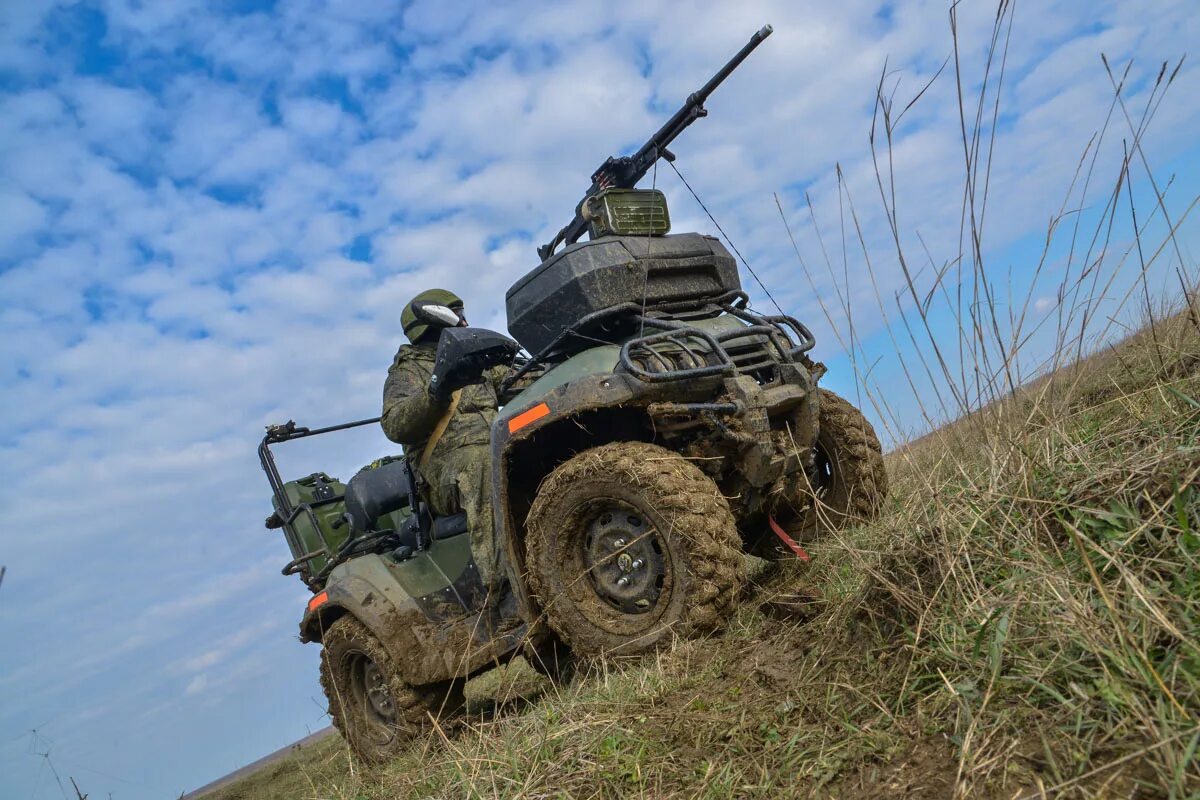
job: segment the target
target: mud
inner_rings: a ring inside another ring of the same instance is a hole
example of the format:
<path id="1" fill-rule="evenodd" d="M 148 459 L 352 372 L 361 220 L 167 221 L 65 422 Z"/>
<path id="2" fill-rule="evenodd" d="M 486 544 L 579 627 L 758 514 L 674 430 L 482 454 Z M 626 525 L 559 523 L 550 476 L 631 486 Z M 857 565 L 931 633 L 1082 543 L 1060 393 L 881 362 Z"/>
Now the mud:
<path id="1" fill-rule="evenodd" d="M 638 442 L 608 444 L 582 453 L 560 466 L 543 484 L 528 516 L 530 584 L 546 611 L 551 626 L 580 655 L 647 651 L 666 639 L 722 627 L 745 579 L 738 532 L 728 505 L 712 480 L 688 460 L 662 447 Z M 638 507 L 654 525 L 665 548 L 669 566 L 658 613 L 644 615 L 616 615 L 580 579 L 578 563 L 572 574 L 570 554 L 576 550 L 583 523 L 579 509 L 593 498 L 606 497 Z"/>
<path id="2" fill-rule="evenodd" d="M 412 687 L 405 681 L 391 656 L 365 626 L 352 617 L 344 616 L 333 623 L 324 636 L 319 679 L 328 700 L 331 719 L 357 758 L 365 764 L 379 764 L 394 758 L 404 751 L 408 743 L 430 725 L 430 715 L 452 714 L 463 705 L 462 681 L 451 681 L 423 687 Z M 350 665 L 352 658 L 363 654 L 372 661 L 382 673 L 396 710 L 394 725 L 384 726 L 369 718 L 351 690 Z"/>
<path id="3" fill-rule="evenodd" d="M 804 583 L 798 583 L 780 592 L 772 593 L 759 604 L 759 609 L 764 615 L 780 621 L 802 623 L 811 621 L 825 609 L 825 601 L 822 593 L 816 586 Z"/>
<path id="4" fill-rule="evenodd" d="M 819 509 L 814 503 L 811 489 L 803 474 L 782 479 L 773 489 L 775 516 L 790 530 L 811 541 L 828 527 L 839 528 L 856 521 L 876 518 L 888 491 L 888 478 L 882 456 L 882 448 L 873 428 L 860 411 L 846 400 L 826 389 L 819 389 L 819 417 L 818 448 L 826 454 L 833 466 L 833 481 L 825 490 Z"/>
<path id="5" fill-rule="evenodd" d="M 828 796 L 854 800 L 874 800 L 887 797 L 904 798 L 911 800 L 943 800 L 954 797 L 958 763 L 953 746 L 942 737 L 926 737 L 917 740 L 903 752 L 886 763 L 865 765 L 857 772 L 827 787 Z"/>
<path id="6" fill-rule="evenodd" d="M 498 659 L 500 655 L 511 649 L 508 637 L 516 635 L 516 631 L 502 630 L 491 636 L 491 623 L 486 612 L 478 616 L 472 615 L 446 622 L 432 621 L 419 611 L 396 611 L 385 616 L 382 630 L 387 631 L 387 648 L 402 674 L 413 684 L 425 684 L 444 680 L 451 676 L 469 674 Z"/>

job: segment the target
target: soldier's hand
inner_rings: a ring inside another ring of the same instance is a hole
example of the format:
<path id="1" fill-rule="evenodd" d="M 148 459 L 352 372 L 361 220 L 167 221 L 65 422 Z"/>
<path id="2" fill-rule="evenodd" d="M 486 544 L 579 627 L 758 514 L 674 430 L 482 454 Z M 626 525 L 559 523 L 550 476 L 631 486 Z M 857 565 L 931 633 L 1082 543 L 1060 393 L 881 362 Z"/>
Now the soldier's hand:
<path id="1" fill-rule="evenodd" d="M 482 381 L 484 372 L 487 366 L 474 357 L 464 356 L 456 361 L 445 370 L 436 369 L 430 379 L 429 390 L 430 395 L 440 402 L 447 402 L 454 391 Z"/>
<path id="2" fill-rule="evenodd" d="M 518 345 L 510 339 L 500 334 L 482 329 L 460 328 L 447 328 L 442 332 L 429 389 L 431 396 L 442 402 L 448 401 L 453 392 L 471 384 L 481 382 L 488 368 L 505 363 L 511 363 L 518 349 Z"/>

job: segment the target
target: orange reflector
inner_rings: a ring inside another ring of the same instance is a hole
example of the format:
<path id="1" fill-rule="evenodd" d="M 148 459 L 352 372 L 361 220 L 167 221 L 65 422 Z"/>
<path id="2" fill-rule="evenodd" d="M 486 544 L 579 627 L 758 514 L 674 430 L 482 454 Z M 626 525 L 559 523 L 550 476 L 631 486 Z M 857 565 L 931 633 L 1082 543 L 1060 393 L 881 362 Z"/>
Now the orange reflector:
<path id="1" fill-rule="evenodd" d="M 508 424 L 509 433 L 513 433 L 533 422 L 546 416 L 550 413 L 550 409 L 546 403 L 543 402 L 509 419 Z"/>
<path id="2" fill-rule="evenodd" d="M 323 605 L 329 600 L 327 591 L 323 591 L 311 598 L 308 603 L 307 608 L 310 612 Z"/>

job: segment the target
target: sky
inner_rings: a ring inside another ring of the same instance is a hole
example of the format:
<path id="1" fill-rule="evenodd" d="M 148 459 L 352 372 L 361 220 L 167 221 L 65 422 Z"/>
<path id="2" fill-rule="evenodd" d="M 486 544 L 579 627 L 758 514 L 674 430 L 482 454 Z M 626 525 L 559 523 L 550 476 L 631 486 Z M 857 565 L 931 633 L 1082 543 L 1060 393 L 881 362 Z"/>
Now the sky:
<path id="1" fill-rule="evenodd" d="M 1081 267 L 1061 235 L 1117 228 L 1098 265 L 1113 272 L 1132 257 L 1131 210 L 1143 214 L 1154 297 L 1170 297 L 1177 271 L 1194 278 L 1197 229 L 1189 214 L 1200 180 L 1200 72 L 1185 60 L 1144 138 L 1116 225 L 1104 225 L 1104 203 L 1133 139 L 1100 56 L 1119 74 L 1133 60 L 1124 88 L 1134 120 L 1151 98 L 1161 63 L 1175 64 L 1200 37 L 1193 1 L 1050 0 L 1005 5 L 1006 35 L 993 42 L 996 3 L 968 0 L 957 7 L 957 63 L 946 2 L 541 3 L 229 2 L 114 0 L 59 2 L 0 3 L 0 483 L 7 520 L 0 534 L 0 798 L 58 797 L 70 775 L 93 797 L 132 800 L 177 796 L 329 723 L 317 681 L 318 649 L 296 640 L 307 589 L 278 572 L 288 557 L 282 538 L 261 526 L 271 503 L 254 451 L 265 424 L 292 419 L 311 427 L 378 415 L 383 379 L 401 337 L 400 309 L 417 290 L 439 285 L 464 295 L 473 324 L 504 330 L 503 291 L 536 264 L 535 248 L 567 222 L 592 172 L 607 155 L 630 152 L 765 22 L 776 32 L 708 101 L 709 114 L 675 142 L 676 164 L 767 289 L 743 276 L 758 308 L 779 306 L 813 325 L 832 388 L 859 398 L 889 443 L 903 440 L 929 421 L 909 403 L 879 404 L 902 377 L 899 365 L 930 353 L 896 327 L 906 288 L 869 142 L 880 80 L 897 113 L 920 94 L 894 131 L 891 158 L 899 238 L 923 287 L 962 252 L 964 157 L 958 95 L 984 92 L 988 190 L 979 261 L 1006 312 L 1024 304 L 1048 319 L 1059 311 L 1055 287 Z M 395 449 L 374 429 L 281 447 L 280 465 L 290 478 L 320 469 L 347 478 L 359 465 Z M 667 191 L 675 231 L 717 231 L 677 176 L 664 165 L 642 182 Z M 1114 278 L 1104 318 L 1134 319 L 1127 276 Z M 930 338 L 954 337 L 948 308 L 932 309 Z M 1053 355 L 1053 335 L 1034 335 L 1029 368 Z M 1096 160 L 1094 182 L 1072 181 L 1082 155 Z M 1065 208 L 1071 211 L 1047 247 L 1047 224 Z M 1150 177 L 1167 197 L 1157 208 Z M 1171 226 L 1177 242 L 1157 248 Z"/>

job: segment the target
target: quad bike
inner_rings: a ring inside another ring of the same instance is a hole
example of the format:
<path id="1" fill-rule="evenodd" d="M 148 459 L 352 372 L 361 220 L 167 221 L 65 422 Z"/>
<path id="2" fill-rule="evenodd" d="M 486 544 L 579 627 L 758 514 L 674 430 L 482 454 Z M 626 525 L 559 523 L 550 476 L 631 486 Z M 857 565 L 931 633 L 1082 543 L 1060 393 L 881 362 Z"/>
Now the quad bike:
<path id="1" fill-rule="evenodd" d="M 431 720 L 461 708 L 465 680 L 522 654 L 541 672 L 560 678 L 572 658 L 646 652 L 677 638 L 720 629 L 743 584 L 744 553 L 771 559 L 806 557 L 804 544 L 850 520 L 871 518 L 887 490 L 880 445 L 869 423 L 851 404 L 816 384 L 826 370 L 807 355 L 816 342 L 807 327 L 790 316 L 752 311 L 733 257 L 717 239 L 696 233 L 671 234 L 664 194 L 633 188 L 674 137 L 703 113 L 703 100 L 771 30 L 765 28 L 634 156 L 605 161 L 568 226 L 538 252 L 543 261 L 507 291 L 508 329 L 516 341 L 482 329 L 453 327 L 454 313 L 435 305 L 417 310 L 423 321 L 442 328 L 433 383 L 464 371 L 505 364 L 511 368 L 491 437 L 492 538 L 504 574 L 488 588 L 479 577 L 465 514 L 432 515 L 415 463 L 404 457 L 382 458 L 343 483 L 322 473 L 284 482 L 270 448 L 283 442 L 375 423 L 377 418 L 312 430 L 290 423 L 269 427 L 258 452 L 272 488 L 274 510 L 266 525 L 282 529 L 293 556 L 283 574 L 299 574 L 313 592 L 299 626 L 302 640 L 323 645 L 321 679 L 333 719 L 359 760 L 386 761 Z"/>

